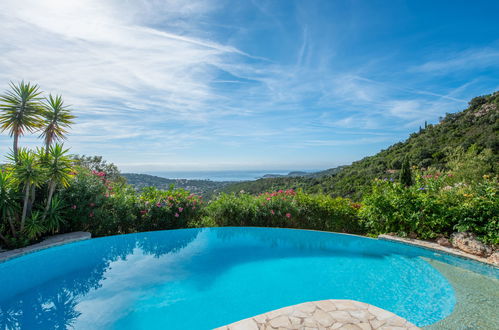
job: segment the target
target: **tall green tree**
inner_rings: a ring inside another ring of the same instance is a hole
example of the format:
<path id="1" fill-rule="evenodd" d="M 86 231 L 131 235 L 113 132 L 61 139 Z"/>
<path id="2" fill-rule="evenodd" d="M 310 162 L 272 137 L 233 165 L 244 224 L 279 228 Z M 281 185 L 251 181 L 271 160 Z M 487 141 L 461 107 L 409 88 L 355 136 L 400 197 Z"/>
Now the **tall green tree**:
<path id="1" fill-rule="evenodd" d="M 15 163 L 8 169 L 13 172 L 12 173 L 15 182 L 20 186 L 21 186 L 24 194 L 23 209 L 21 218 L 20 231 L 23 232 L 24 230 L 26 218 L 28 214 L 30 198 L 30 194 L 33 187 L 38 187 L 45 182 L 46 176 L 45 170 L 41 165 L 39 159 L 33 151 L 24 148 L 20 148 L 16 157 L 13 152 L 8 158 Z"/>
<path id="2" fill-rule="evenodd" d="M 46 153 L 49 153 L 49 148 L 54 141 L 61 141 L 66 138 L 67 130 L 73 123 L 75 116 L 71 114 L 71 110 L 64 103 L 60 95 L 55 96 L 55 97 L 50 94 L 48 98 L 46 98 L 43 108 L 42 114 L 44 119 L 43 123 L 41 136 L 44 140 Z"/>
<path id="3" fill-rule="evenodd" d="M 405 157 L 404 161 L 403 161 L 400 173 L 400 178 L 399 176 L 400 183 L 407 187 L 413 185 L 412 174 L 408 157 Z"/>
<path id="4" fill-rule="evenodd" d="M 46 176 L 48 180 L 48 193 L 47 202 L 43 216 L 44 221 L 46 217 L 51 205 L 53 195 L 57 186 L 60 185 L 66 187 L 69 185 L 69 181 L 71 177 L 72 167 L 72 162 L 71 158 L 67 156 L 68 149 L 64 150 L 62 145 L 58 144 L 53 145 L 55 146 L 50 146 L 48 150 L 48 156 L 45 165 L 47 170 L 46 172 Z"/>
<path id="5" fill-rule="evenodd" d="M 17 161 L 18 149 L 18 143 L 19 137 L 23 135 L 27 131 L 32 132 L 39 128 L 42 122 L 40 114 L 42 109 L 41 98 L 41 92 L 36 84 L 22 82 L 18 84 L 10 83 L 10 89 L 0 96 L 0 132 L 8 130 L 11 137 L 13 137 L 13 150 L 14 160 Z"/>

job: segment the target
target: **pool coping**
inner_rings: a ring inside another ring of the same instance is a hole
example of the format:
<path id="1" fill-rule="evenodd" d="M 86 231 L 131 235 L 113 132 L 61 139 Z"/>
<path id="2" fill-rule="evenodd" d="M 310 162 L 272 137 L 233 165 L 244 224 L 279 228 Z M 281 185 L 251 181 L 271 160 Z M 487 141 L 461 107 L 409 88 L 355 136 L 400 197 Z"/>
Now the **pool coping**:
<path id="1" fill-rule="evenodd" d="M 0 252 L 0 263 L 8 261 L 12 259 L 16 258 L 35 252 L 53 247 L 71 243 L 86 240 L 91 238 L 91 233 L 87 232 L 72 232 L 70 233 L 60 234 L 47 237 L 45 239 L 38 243 L 21 248 Z"/>
<path id="2" fill-rule="evenodd" d="M 216 330 L 253 330 L 264 329 L 268 330 L 287 329 L 357 329 L 359 330 L 384 329 L 416 330 L 421 329 L 405 319 L 391 312 L 369 304 L 353 300 L 344 300 L 328 299 L 330 300 L 312 301 L 290 306 L 271 311 L 232 323 L 215 329 Z"/>
<path id="3" fill-rule="evenodd" d="M 486 258 L 474 255 L 455 248 L 442 246 L 437 243 L 428 241 L 424 241 L 415 239 L 408 238 L 404 238 L 391 235 L 383 234 L 378 236 L 378 239 L 382 240 L 395 242 L 418 247 L 423 248 L 429 250 L 437 251 L 452 255 L 464 259 L 470 259 L 499 269 L 499 265 L 494 263 L 490 261 Z"/>

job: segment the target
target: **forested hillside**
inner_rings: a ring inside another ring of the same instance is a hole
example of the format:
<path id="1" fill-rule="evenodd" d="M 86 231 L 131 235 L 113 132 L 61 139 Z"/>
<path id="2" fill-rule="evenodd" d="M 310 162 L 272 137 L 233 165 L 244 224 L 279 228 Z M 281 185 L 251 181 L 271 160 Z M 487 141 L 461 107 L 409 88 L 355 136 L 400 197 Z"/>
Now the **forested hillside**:
<path id="1" fill-rule="evenodd" d="M 180 188 L 188 190 L 194 193 L 206 196 L 218 192 L 219 189 L 229 184 L 229 182 L 225 182 L 206 180 L 171 179 L 145 174 L 129 173 L 122 173 L 121 176 L 125 178 L 129 184 L 140 190 L 146 187 L 154 187 L 159 189 L 168 190 L 172 184 L 176 188 Z"/>
<path id="2" fill-rule="evenodd" d="M 463 153 L 472 146 L 477 156 L 490 158 L 491 172 L 497 172 L 499 141 L 499 91 L 489 95 L 476 97 L 469 102 L 469 107 L 464 111 L 447 115 L 436 125 L 427 125 L 411 135 L 406 141 L 397 143 L 373 156 L 368 157 L 338 169 L 332 169 L 323 174 L 319 173 L 312 177 L 308 176 L 304 177 L 262 179 L 250 182 L 245 182 L 228 185 L 223 190 L 227 192 L 238 192 L 242 190 L 251 193 L 257 193 L 282 189 L 299 188 L 312 193 L 321 192 L 336 196 L 350 197 L 357 200 L 362 196 L 363 190 L 370 186 L 373 178 L 398 178 L 397 173 L 406 157 L 410 164 L 419 168 L 433 167 L 439 169 L 447 169 L 449 161 L 454 157 L 459 157 L 459 152 Z"/>

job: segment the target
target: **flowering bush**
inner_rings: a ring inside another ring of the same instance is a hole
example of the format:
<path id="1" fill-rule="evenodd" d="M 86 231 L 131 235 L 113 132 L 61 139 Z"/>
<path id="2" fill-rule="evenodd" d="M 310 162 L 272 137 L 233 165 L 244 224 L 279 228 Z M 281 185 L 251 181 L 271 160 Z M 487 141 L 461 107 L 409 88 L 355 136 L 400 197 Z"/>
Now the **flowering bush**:
<path id="1" fill-rule="evenodd" d="M 95 236 L 101 236 L 142 231 L 170 229 L 186 227 L 188 222 L 198 216 L 202 202 L 200 197 L 182 189 L 164 191 L 153 188 L 147 188 L 141 193 L 137 193 L 131 186 L 119 181 L 109 181 L 106 177 L 106 173 L 97 171 L 90 171 L 82 168 L 78 172 L 71 184 L 62 194 L 68 206 L 68 216 L 69 220 L 67 230 L 82 230 L 91 232 Z"/>
<path id="2" fill-rule="evenodd" d="M 184 228 L 188 226 L 188 222 L 193 221 L 198 218 L 203 204 L 201 197 L 183 189 L 170 189 L 167 191 L 161 190 L 151 187 L 145 189 L 138 197 L 137 206 L 139 211 L 137 217 L 139 220 L 137 227 L 138 231 L 158 230 L 167 229 Z"/>
<path id="3" fill-rule="evenodd" d="M 247 194 L 230 195 L 224 194 L 209 204 L 204 211 L 207 216 L 204 220 L 222 226 L 248 226 L 279 227 L 300 228 L 343 232 L 358 233 L 362 231 L 357 219 L 357 212 L 358 206 L 345 199 L 332 197 L 324 195 L 310 195 L 290 190 L 280 190 L 272 193 L 266 193 L 255 196 Z"/>
<path id="4" fill-rule="evenodd" d="M 374 234 L 389 233 L 393 232 L 403 236 L 412 235 L 424 239 L 434 238 L 441 235 L 448 236 L 455 231 L 472 231 L 485 242 L 495 244 L 499 243 L 499 200 L 497 194 L 498 186 L 497 179 L 485 176 L 482 181 L 469 184 L 460 182 L 450 173 L 441 173 L 433 171 L 428 171 L 416 174 L 416 183 L 410 187 L 404 187 L 399 183 L 382 180 L 374 180 L 371 193 L 365 195 L 360 213 L 363 223 L 369 231 Z"/>

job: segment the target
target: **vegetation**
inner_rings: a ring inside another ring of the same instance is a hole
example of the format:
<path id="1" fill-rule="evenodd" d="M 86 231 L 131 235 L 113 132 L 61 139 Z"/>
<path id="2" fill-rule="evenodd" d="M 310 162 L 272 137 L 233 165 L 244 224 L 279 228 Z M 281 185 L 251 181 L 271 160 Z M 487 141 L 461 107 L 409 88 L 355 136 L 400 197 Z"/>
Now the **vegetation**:
<path id="1" fill-rule="evenodd" d="M 358 204 L 353 204 L 349 200 L 322 195 L 310 195 L 292 190 L 280 191 L 262 194 L 255 196 L 245 194 L 231 195 L 223 194 L 206 207 L 204 216 L 198 225 L 203 226 L 211 225 L 222 226 L 250 226 L 299 228 L 354 233 L 361 233 L 362 229 L 357 218 Z"/>
<path id="2" fill-rule="evenodd" d="M 499 91 L 489 95 L 477 97 L 470 101 L 468 109 L 458 113 L 448 114 L 436 125 L 429 124 L 412 134 L 406 141 L 397 143 L 373 156 L 367 157 L 350 165 L 317 174 L 313 177 L 309 176 L 300 177 L 263 179 L 230 185 L 222 190 L 226 192 L 238 192 L 242 190 L 252 193 L 258 193 L 264 191 L 270 191 L 302 188 L 304 192 L 313 193 L 325 193 L 333 196 L 348 197 L 357 201 L 361 200 L 364 192 L 369 191 L 372 181 L 377 178 L 397 178 L 396 174 L 401 168 L 405 158 L 412 165 L 422 168 L 435 168 L 442 171 L 449 169 L 450 157 L 454 149 L 468 150 L 473 144 L 477 151 L 488 149 L 491 156 L 491 164 L 497 164 L 499 160 Z M 491 172 L 497 173 L 497 168 Z"/>
<path id="3" fill-rule="evenodd" d="M 214 194 L 218 193 L 222 188 L 230 184 L 232 182 L 222 181 L 200 180 L 176 179 L 169 179 L 146 174 L 126 173 L 122 173 L 121 176 L 125 178 L 127 182 L 140 191 L 147 187 L 154 187 L 160 189 L 167 190 L 173 185 L 176 187 L 188 190 L 207 198 Z"/>
<path id="4" fill-rule="evenodd" d="M 8 164 L 2 166 L 0 173 L 0 240 L 3 247 L 11 248 L 30 244 L 44 235 L 83 230 L 98 236 L 178 228 L 212 226 L 253 226 L 301 228 L 372 235 L 391 233 L 425 239 L 447 236 L 456 231 L 471 231 L 488 244 L 499 245 L 499 216 L 497 143 L 499 93 L 473 99 L 468 110 L 458 114 L 449 115 L 438 125 L 429 125 L 403 143 L 399 143 L 376 155 L 347 166 L 307 175 L 263 179 L 248 183 L 231 184 L 200 180 L 169 180 L 145 175 L 121 174 L 114 164 L 103 161 L 102 157 L 70 156 L 69 151 L 57 142 L 65 138 L 73 116 L 60 97 L 42 99 L 37 85 L 20 83 L 0 97 L 0 123 L 14 138 L 13 150 L 8 157 Z M 41 132 L 44 147 L 33 150 L 18 147 L 18 138 L 26 132 Z M 191 188 L 192 181 L 210 190 L 225 189 L 228 193 L 214 193 L 210 201 L 204 202 L 202 196 L 181 187 Z M 134 180 L 147 183 L 138 189 Z M 157 187 L 147 187 L 149 181 Z M 124 177 L 136 186 L 129 185 Z"/>

